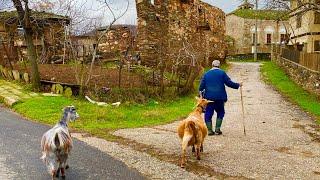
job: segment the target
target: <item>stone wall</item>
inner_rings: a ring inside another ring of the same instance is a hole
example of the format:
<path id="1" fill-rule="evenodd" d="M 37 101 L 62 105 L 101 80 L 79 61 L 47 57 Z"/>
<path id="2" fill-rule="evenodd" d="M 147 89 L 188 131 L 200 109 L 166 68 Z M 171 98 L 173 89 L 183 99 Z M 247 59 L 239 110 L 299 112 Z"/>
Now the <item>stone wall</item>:
<path id="1" fill-rule="evenodd" d="M 320 72 L 314 71 L 307 68 L 301 65 L 283 58 L 278 55 L 273 54 L 272 57 L 272 61 L 276 62 L 286 73 L 293 80 L 298 84 L 308 91 L 314 93 L 319 97 L 320 97 Z"/>
<path id="2" fill-rule="evenodd" d="M 142 63 L 153 66 L 156 66 L 161 60 L 165 60 L 169 64 L 173 64 L 179 53 L 185 46 L 194 55 L 198 61 L 205 65 L 215 58 L 224 59 L 225 57 L 226 45 L 224 41 L 225 29 L 225 15 L 223 11 L 210 5 L 197 0 L 155 0 L 153 5 L 150 0 L 136 0 L 138 19 L 138 29 L 136 41 L 137 49 L 141 56 Z"/>
<path id="3" fill-rule="evenodd" d="M 99 47 L 99 52 L 103 54 L 108 54 L 113 53 L 111 54 L 119 55 L 119 53 L 122 53 L 133 47 L 134 37 L 135 35 L 131 28 L 124 25 L 114 25 L 101 41 L 102 42 L 98 45 Z M 102 30 L 99 32 L 103 32 L 103 28 Z"/>

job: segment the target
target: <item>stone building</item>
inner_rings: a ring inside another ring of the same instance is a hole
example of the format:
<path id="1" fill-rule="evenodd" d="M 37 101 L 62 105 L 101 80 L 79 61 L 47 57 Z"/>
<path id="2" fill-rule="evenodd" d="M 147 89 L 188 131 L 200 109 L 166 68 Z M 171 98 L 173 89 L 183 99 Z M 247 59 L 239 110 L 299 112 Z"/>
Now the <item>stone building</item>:
<path id="1" fill-rule="evenodd" d="M 257 13 L 258 23 L 258 36 L 257 40 L 258 44 L 257 51 L 259 53 L 271 53 L 271 44 L 277 44 L 284 43 L 287 39 L 287 29 L 289 29 L 289 24 L 286 15 L 287 11 L 269 10 L 254 10 L 252 4 L 246 2 L 238 7 L 236 10 L 226 15 L 226 35 L 231 37 L 234 39 L 232 51 L 228 51 L 229 55 L 249 54 L 254 53 L 255 31 L 255 16 Z"/>
<path id="2" fill-rule="evenodd" d="M 289 29 L 291 34 L 290 39 L 291 39 L 290 44 L 299 44 L 298 49 L 308 53 L 313 53 L 315 52 L 320 53 L 320 12 L 319 8 L 320 4 L 320 0 L 307 0 L 302 3 L 302 2 L 295 0 L 291 1 L 291 9 L 293 10 L 290 14 L 290 25 L 293 27 Z M 315 6 L 318 5 L 318 7 Z"/>
<path id="3" fill-rule="evenodd" d="M 134 25 L 113 25 L 102 40 L 101 39 L 101 43 L 97 46 L 99 46 L 99 51 L 101 54 L 110 55 L 119 55 L 120 53 L 124 53 L 128 51 L 133 50 L 134 46 L 134 41 L 136 34 L 136 26 Z M 101 28 L 98 30 L 98 34 L 106 30 L 105 28 Z"/>
<path id="4" fill-rule="evenodd" d="M 206 66 L 210 61 L 216 58 L 221 59 L 225 58 L 226 45 L 224 41 L 225 31 L 225 15 L 223 11 L 199 0 L 136 0 L 137 13 L 138 17 L 138 29 L 136 41 L 136 47 L 141 57 L 142 63 L 152 66 L 156 66 L 160 61 L 165 60 L 169 64 L 177 63 L 175 60 L 179 58 L 179 54 L 181 51 L 188 52 L 199 62 Z"/>
<path id="5" fill-rule="evenodd" d="M 124 54 L 130 52 L 134 51 L 134 41 L 136 34 L 136 25 L 113 25 L 107 33 L 103 36 L 98 45 L 97 57 L 107 61 L 110 60 L 114 60 L 119 59 L 119 56 Z M 104 33 L 107 27 L 102 27 L 98 29 L 84 34 L 71 37 L 73 45 L 76 47 L 76 53 L 77 57 L 81 60 L 92 59 L 90 58 L 97 43 L 97 39 Z"/>
<path id="6" fill-rule="evenodd" d="M 45 12 L 31 11 L 31 18 L 33 25 L 34 36 L 33 39 L 37 54 L 41 62 L 45 63 L 50 62 L 51 59 L 57 57 L 62 56 L 64 46 L 63 46 L 65 34 L 66 33 L 65 28 L 71 20 L 67 17 Z M 0 14 L 0 55 L 0 59 L 11 59 L 11 61 L 16 61 L 22 58 L 26 58 L 26 43 L 23 36 L 24 32 L 23 28 L 19 25 L 18 16 L 16 11 L 2 11 Z"/>

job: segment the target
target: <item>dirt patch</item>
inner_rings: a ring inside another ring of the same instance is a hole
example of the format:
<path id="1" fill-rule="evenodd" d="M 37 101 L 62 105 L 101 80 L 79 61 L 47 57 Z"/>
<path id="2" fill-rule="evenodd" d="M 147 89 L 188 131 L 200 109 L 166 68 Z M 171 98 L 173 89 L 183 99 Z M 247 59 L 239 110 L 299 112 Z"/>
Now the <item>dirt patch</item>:
<path id="1" fill-rule="evenodd" d="M 314 155 L 311 151 L 304 151 L 300 153 L 305 157 L 311 158 L 315 156 Z"/>
<path id="2" fill-rule="evenodd" d="M 168 154 L 164 153 L 160 150 L 150 145 L 143 144 L 135 141 L 118 136 L 115 136 L 115 142 L 132 148 L 137 151 L 144 152 L 145 152 L 158 159 L 162 161 L 163 161 L 174 164 L 178 166 L 179 166 L 180 161 L 180 157 L 176 154 Z M 202 165 L 198 163 L 198 161 L 191 157 L 188 157 L 188 160 L 187 165 L 185 169 L 188 171 L 200 176 L 206 175 L 210 177 L 214 177 L 220 179 L 235 180 L 239 180 L 250 179 L 242 176 L 232 176 L 225 174 L 217 172 L 211 167 Z"/>
<path id="3" fill-rule="evenodd" d="M 275 149 L 275 150 L 281 153 L 292 154 L 294 154 L 290 152 L 291 149 L 287 147 L 282 147 Z"/>
<path id="4" fill-rule="evenodd" d="M 320 175 L 320 172 L 316 171 L 312 172 L 317 175 Z"/>
<path id="5" fill-rule="evenodd" d="M 40 64 L 39 69 L 40 75 L 42 80 L 46 80 L 64 83 L 74 84 L 78 84 L 77 79 L 80 70 L 81 69 L 71 65 L 44 64 Z M 118 87 L 119 81 L 119 73 L 118 69 L 112 68 L 103 68 L 99 66 L 94 66 L 93 70 L 92 79 L 89 85 L 93 86 L 102 87 L 109 87 L 111 88 Z M 136 73 L 125 71 L 127 70 L 122 70 L 121 77 L 121 87 L 126 88 L 142 87 L 143 85 L 142 77 Z M 31 66 L 26 66 L 17 65 L 13 67 L 21 72 L 27 72 L 31 75 Z M 85 69 L 88 71 L 88 67 Z"/>

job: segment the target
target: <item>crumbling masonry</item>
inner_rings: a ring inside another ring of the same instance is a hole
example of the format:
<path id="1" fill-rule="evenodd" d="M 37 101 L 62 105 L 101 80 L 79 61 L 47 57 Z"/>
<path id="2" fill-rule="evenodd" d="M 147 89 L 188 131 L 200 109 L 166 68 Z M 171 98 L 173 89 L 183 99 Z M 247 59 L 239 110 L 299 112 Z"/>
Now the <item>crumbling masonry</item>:
<path id="1" fill-rule="evenodd" d="M 196 57 L 197 61 L 204 65 L 209 65 L 213 59 L 217 59 L 224 60 L 226 51 L 226 45 L 224 41 L 225 33 L 225 13 L 220 9 L 212 6 L 199 0 L 136 0 L 136 4 L 138 17 L 138 32 L 136 40 L 136 47 L 140 55 L 142 62 L 150 66 L 156 66 L 161 60 L 165 60 L 167 62 L 173 62 L 179 55 L 179 53 L 184 47 Z"/>

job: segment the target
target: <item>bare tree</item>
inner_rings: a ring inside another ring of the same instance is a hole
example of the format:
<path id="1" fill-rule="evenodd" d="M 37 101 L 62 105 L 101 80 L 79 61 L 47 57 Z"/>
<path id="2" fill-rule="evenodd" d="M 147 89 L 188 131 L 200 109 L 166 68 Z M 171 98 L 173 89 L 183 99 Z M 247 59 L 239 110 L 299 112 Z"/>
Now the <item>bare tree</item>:
<path id="1" fill-rule="evenodd" d="M 73 31 L 75 33 L 79 33 L 77 27 L 81 27 L 81 29 L 85 29 L 91 31 L 95 38 L 94 38 L 92 43 L 93 47 L 90 51 L 91 56 L 90 65 L 88 69 L 84 62 L 81 63 L 79 68 L 79 64 L 76 64 L 76 78 L 77 82 L 80 86 L 80 94 L 83 95 L 84 93 L 84 88 L 89 85 L 89 84 L 92 79 L 92 75 L 94 70 L 94 66 L 96 61 L 99 45 L 103 39 L 110 30 L 113 24 L 122 17 L 123 17 L 128 10 L 129 5 L 129 1 L 126 0 L 126 4 L 122 11 L 111 6 L 112 3 L 109 2 L 109 0 L 97 0 L 99 6 L 93 10 L 103 12 L 104 15 L 108 13 L 112 18 L 110 22 L 102 21 L 103 17 L 88 17 L 91 15 L 86 15 L 76 12 L 79 10 L 75 10 L 72 3 L 67 4 L 70 15 L 72 15 L 76 21 L 72 23 L 69 27 L 69 32 Z M 72 56 L 76 59 L 77 57 L 75 56 L 77 48 L 73 45 L 69 35 L 66 40 L 70 46 Z M 109 24 L 101 31 L 97 31 L 101 28 L 102 24 Z M 84 5 L 80 7 L 85 7 Z M 71 0 L 69 1 L 75 1 Z"/>
<path id="2" fill-rule="evenodd" d="M 40 77 L 38 69 L 37 59 L 36 50 L 33 41 L 33 35 L 34 33 L 32 28 L 31 19 L 31 11 L 29 8 L 29 1 L 27 0 L 12 0 L 13 4 L 17 11 L 19 21 L 24 30 L 24 36 L 26 41 L 28 57 L 31 63 L 32 77 L 32 83 L 33 87 L 36 91 L 40 90 Z"/>

